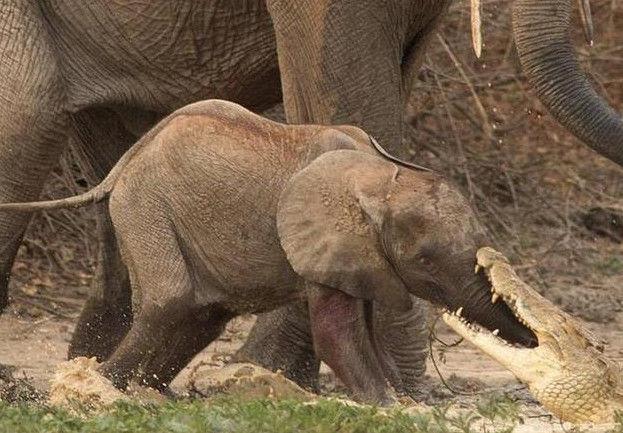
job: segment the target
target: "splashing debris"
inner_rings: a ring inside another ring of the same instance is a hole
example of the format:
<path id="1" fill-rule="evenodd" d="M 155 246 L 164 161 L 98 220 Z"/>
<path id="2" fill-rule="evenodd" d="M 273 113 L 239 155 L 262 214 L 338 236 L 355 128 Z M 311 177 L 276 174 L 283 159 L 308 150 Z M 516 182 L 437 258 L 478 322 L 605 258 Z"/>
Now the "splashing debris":
<path id="1" fill-rule="evenodd" d="M 314 395 L 305 390 L 279 373 L 275 373 L 255 365 L 246 363 L 233 363 L 217 369 L 206 364 L 199 364 L 192 372 L 190 378 L 191 393 L 204 397 L 209 397 L 223 393 L 244 397 L 245 399 L 264 398 L 286 399 L 290 398 L 308 400 L 314 399 Z"/>
<path id="2" fill-rule="evenodd" d="M 60 364 L 52 380 L 48 400 L 50 405 L 63 407 L 69 409 L 100 409 L 119 401 L 126 401 L 130 398 L 114 386 L 111 381 L 103 376 L 97 371 L 98 363 L 95 358 L 78 357 Z"/>

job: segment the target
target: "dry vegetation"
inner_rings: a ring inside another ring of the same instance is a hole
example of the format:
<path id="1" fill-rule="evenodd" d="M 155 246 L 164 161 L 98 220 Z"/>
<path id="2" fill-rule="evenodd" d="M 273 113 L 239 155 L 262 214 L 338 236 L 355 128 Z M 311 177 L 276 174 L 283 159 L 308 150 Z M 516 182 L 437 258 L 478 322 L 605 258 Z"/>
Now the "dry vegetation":
<path id="1" fill-rule="evenodd" d="M 592 152 L 553 121 L 528 87 L 520 72 L 511 36 L 510 0 L 490 0 L 485 2 L 484 52 L 481 61 L 477 60 L 471 48 L 468 10 L 464 4 L 455 4 L 438 37 L 434 39 L 410 107 L 410 123 L 404 148 L 394 150 L 450 175 L 463 186 L 499 248 L 508 253 L 523 275 L 541 290 L 572 312 L 592 321 L 605 322 L 613 320 L 622 307 L 623 257 L 623 226 L 600 224 L 601 230 L 615 230 L 607 237 L 586 228 L 585 215 L 594 207 L 623 209 L 623 170 Z M 623 31 L 614 24 L 623 22 L 623 4 L 610 0 L 592 1 L 597 30 L 594 47 L 590 48 L 583 40 L 579 24 L 575 35 L 582 63 L 592 75 L 597 86 L 619 112 L 623 111 Z"/>

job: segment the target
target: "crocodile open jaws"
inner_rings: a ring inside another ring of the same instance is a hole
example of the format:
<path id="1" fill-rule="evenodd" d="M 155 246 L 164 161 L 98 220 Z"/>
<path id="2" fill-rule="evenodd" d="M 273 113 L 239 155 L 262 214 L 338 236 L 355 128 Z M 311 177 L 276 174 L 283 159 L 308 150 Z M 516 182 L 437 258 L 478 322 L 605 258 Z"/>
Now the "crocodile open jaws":
<path id="1" fill-rule="evenodd" d="M 527 384 L 530 390 L 543 406 L 561 419 L 574 423 L 612 423 L 615 412 L 623 409 L 623 378 L 619 365 L 603 354 L 603 344 L 577 320 L 561 310 L 518 278 L 508 261 L 501 253 L 487 247 L 478 250 L 476 272 L 483 270 L 488 277 L 492 287 L 492 302 L 506 302 L 519 321 L 532 330 L 538 341 L 538 346 L 532 348 L 522 347 L 510 344 L 493 332 L 468 322 L 456 313 L 444 312 L 443 319 L 452 329 L 511 371 L 519 380 Z"/>

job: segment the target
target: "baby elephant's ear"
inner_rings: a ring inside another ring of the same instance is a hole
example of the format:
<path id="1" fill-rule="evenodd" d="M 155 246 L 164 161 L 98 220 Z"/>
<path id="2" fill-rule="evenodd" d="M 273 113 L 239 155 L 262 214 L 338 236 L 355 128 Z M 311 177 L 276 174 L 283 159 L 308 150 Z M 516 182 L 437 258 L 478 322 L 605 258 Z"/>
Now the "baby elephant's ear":
<path id="1" fill-rule="evenodd" d="M 412 304 L 406 288 L 383 253 L 381 230 L 387 211 L 387 197 L 397 169 L 393 164 L 370 154 L 351 150 L 338 150 L 323 154 L 292 178 L 280 197 L 277 215 L 277 225 L 281 244 L 294 271 L 307 280 L 338 289 L 356 298 L 378 301 L 387 307 L 402 311 L 410 309 Z"/>

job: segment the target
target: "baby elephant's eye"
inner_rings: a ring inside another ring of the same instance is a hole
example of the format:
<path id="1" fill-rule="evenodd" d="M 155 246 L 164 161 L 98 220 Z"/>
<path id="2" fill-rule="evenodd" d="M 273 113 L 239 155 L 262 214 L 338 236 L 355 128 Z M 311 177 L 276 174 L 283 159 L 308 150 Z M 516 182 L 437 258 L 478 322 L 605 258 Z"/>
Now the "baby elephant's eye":
<path id="1" fill-rule="evenodd" d="M 427 256 L 423 255 L 419 255 L 417 259 L 420 264 L 426 267 L 428 267 L 432 266 L 432 262 L 430 258 Z"/>

